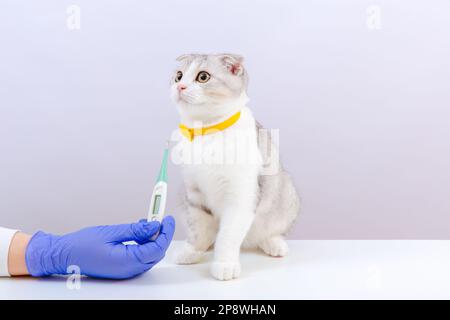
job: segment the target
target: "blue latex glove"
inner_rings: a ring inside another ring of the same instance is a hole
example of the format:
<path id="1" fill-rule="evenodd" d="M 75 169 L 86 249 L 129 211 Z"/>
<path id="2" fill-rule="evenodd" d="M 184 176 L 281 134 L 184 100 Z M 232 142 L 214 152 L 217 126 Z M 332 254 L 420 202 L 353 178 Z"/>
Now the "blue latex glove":
<path id="1" fill-rule="evenodd" d="M 99 278 L 124 279 L 133 277 L 149 270 L 162 259 L 173 237 L 175 226 L 175 220 L 168 215 L 161 223 L 142 220 L 138 223 L 107 226 L 99 226 L 86 228 L 76 232 L 61 236 L 38 232 L 34 234 L 28 245 L 26 252 L 26 262 L 29 273 L 33 276 L 46 276 L 54 274 L 68 274 L 67 268 L 74 265 L 80 268 L 81 274 Z M 159 230 L 159 235 L 153 242 L 149 239 Z M 136 241 L 137 245 L 123 245 L 127 241 Z"/>

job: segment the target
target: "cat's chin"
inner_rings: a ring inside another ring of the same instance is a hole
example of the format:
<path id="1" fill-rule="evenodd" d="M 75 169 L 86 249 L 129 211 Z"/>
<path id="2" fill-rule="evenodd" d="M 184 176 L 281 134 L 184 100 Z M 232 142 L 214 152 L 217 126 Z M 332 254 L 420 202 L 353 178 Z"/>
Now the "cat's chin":
<path id="1" fill-rule="evenodd" d="M 178 107 L 185 108 L 194 108 L 199 107 L 206 104 L 202 103 L 196 103 L 188 102 L 184 100 L 181 99 L 176 102 L 178 106 Z"/>
<path id="2" fill-rule="evenodd" d="M 187 108 L 193 108 L 198 107 L 204 105 L 208 104 L 207 103 L 203 101 L 202 102 L 187 98 L 187 97 L 178 96 L 171 99 L 178 107 Z"/>

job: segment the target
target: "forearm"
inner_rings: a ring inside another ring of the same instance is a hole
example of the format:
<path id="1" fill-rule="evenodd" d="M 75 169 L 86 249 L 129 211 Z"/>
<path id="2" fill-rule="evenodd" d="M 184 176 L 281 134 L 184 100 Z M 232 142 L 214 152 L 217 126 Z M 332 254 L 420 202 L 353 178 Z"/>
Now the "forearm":
<path id="1" fill-rule="evenodd" d="M 27 234 L 21 232 L 17 232 L 14 236 L 10 245 L 8 257 L 8 270 L 10 275 L 13 276 L 28 275 L 29 273 L 26 264 L 25 255 L 27 246 L 31 238 L 31 236 Z"/>

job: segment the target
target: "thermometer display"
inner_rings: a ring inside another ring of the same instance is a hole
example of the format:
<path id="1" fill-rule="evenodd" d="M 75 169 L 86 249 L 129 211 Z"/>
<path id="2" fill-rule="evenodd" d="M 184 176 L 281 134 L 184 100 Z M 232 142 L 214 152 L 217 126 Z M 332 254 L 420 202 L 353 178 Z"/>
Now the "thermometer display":
<path id="1" fill-rule="evenodd" d="M 161 199 L 161 195 L 156 195 L 155 198 L 153 209 L 152 211 L 153 215 L 157 215 L 159 210 Z"/>

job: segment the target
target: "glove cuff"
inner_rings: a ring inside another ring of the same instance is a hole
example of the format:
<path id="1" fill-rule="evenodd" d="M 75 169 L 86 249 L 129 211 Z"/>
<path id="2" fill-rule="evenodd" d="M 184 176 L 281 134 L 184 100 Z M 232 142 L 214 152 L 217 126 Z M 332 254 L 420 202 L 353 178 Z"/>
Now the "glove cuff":
<path id="1" fill-rule="evenodd" d="M 56 236 L 41 231 L 37 231 L 32 237 L 27 247 L 25 257 L 27 267 L 29 272 L 31 276 L 38 277 L 47 276 L 59 273 L 57 267 L 58 257 L 55 257 L 51 254 L 53 245 L 57 238 Z"/>

